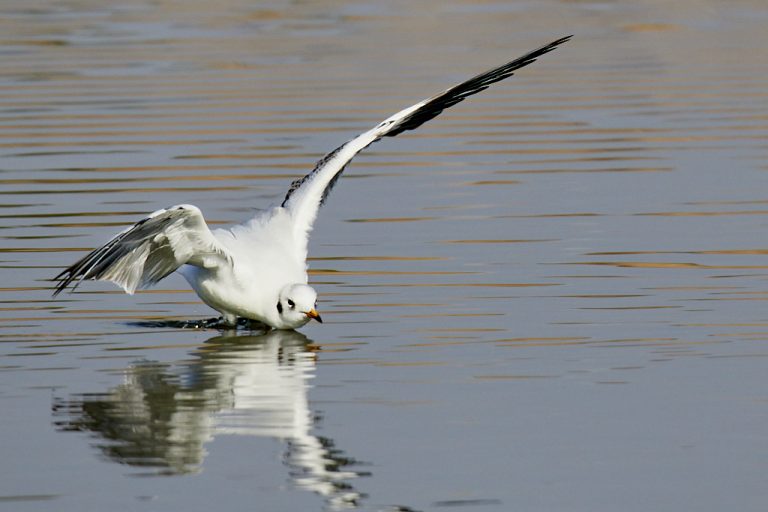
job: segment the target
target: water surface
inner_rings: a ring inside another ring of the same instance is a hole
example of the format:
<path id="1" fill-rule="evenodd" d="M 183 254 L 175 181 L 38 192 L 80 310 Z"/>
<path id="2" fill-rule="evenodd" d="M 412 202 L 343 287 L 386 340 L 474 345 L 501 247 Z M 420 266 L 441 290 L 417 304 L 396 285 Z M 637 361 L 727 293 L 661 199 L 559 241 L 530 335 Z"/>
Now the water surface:
<path id="1" fill-rule="evenodd" d="M 0 7 L 0 218 L 0 402 L 4 411 L 0 508 L 11 510 L 344 510 L 712 510 L 764 510 L 768 497 L 768 395 L 765 390 L 768 280 L 768 100 L 767 8 L 760 2 L 494 2 L 361 3 L 347 2 L 124 2 L 11 0 Z M 292 179 L 307 172 L 321 155 L 402 107 L 571 32 L 575 40 L 416 131 L 376 144 L 355 160 L 322 210 L 311 243 L 311 282 L 319 289 L 324 325 L 312 324 L 299 333 L 223 332 L 151 326 L 213 316 L 177 275 L 131 298 L 107 283 L 90 283 L 52 300 L 50 277 L 116 232 L 154 209 L 178 203 L 196 204 L 212 225 L 240 222 L 258 208 L 280 200 Z"/>

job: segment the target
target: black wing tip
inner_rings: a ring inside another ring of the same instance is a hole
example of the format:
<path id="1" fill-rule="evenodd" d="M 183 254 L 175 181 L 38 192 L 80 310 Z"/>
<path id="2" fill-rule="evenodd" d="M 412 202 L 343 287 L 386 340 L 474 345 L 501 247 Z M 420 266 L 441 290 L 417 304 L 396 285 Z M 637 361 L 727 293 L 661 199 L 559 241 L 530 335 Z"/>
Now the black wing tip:
<path id="1" fill-rule="evenodd" d="M 65 281 L 59 281 L 55 286 L 52 293 L 52 297 L 55 298 L 61 293 L 65 290 L 69 283 Z M 49 280 L 53 282 L 57 281 L 54 279 Z"/>
<path id="2" fill-rule="evenodd" d="M 571 33 L 570 35 L 564 36 L 549 43 L 541 47 L 538 51 L 544 50 L 545 51 L 550 51 L 555 48 L 571 40 L 575 36 Z"/>
<path id="3" fill-rule="evenodd" d="M 560 38 L 556 40 L 551 42 L 543 47 L 539 51 L 539 56 L 549 52 L 566 43 L 570 41 L 575 35 L 571 34 Z"/>
<path id="4" fill-rule="evenodd" d="M 72 270 L 68 268 L 55 277 L 48 280 L 51 282 L 56 282 L 54 289 L 53 287 L 52 297 L 56 297 L 66 289 L 74 280 L 77 277 L 69 272 Z M 73 290 L 77 287 L 77 283 L 72 289 Z M 65 276 L 68 272 L 70 274 Z"/>
<path id="5" fill-rule="evenodd" d="M 510 62 L 509 64 L 520 63 L 519 67 L 523 67 L 535 61 L 539 57 L 554 50 L 560 46 L 571 40 L 575 36 L 572 34 L 560 38 L 538 48 L 529 52 L 526 54 Z"/>
<path id="6" fill-rule="evenodd" d="M 560 38 L 526 54 L 510 62 L 509 65 L 513 65 L 517 63 L 517 69 L 528 65 L 536 61 L 537 58 L 546 54 L 552 51 L 571 40 L 575 36 L 572 34 Z"/>
<path id="7" fill-rule="evenodd" d="M 57 283 L 54 288 L 52 295 L 55 298 L 67 288 L 71 284 L 75 282 L 74 286 L 71 288 L 70 293 L 75 290 L 82 280 L 86 278 L 88 271 L 85 266 L 97 250 L 95 250 L 63 270 L 54 277 L 48 280 L 48 281 Z"/>
<path id="8" fill-rule="evenodd" d="M 394 137 L 405 131 L 412 130 L 439 115 L 442 111 L 487 88 L 491 85 L 510 77 L 518 70 L 535 62 L 540 57 L 550 52 L 571 39 L 574 35 L 567 35 L 529 52 L 507 63 L 479 74 L 459 84 L 428 100 L 418 109 L 394 123 L 386 131 L 382 132 L 381 137 Z"/>

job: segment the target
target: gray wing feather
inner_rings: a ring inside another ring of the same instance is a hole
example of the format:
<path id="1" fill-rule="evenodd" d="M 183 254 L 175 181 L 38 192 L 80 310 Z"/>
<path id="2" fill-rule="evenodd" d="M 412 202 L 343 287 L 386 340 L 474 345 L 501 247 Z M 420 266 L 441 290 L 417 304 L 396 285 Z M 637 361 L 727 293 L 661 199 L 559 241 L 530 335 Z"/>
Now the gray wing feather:
<path id="1" fill-rule="evenodd" d="M 199 209 L 191 205 L 179 205 L 155 212 L 117 235 L 101 247 L 96 249 L 60 273 L 53 279 L 59 281 L 53 294 L 57 295 L 73 282 L 75 289 L 83 279 L 112 281 L 120 286 L 128 293 L 134 293 L 136 289 L 149 287 L 167 276 L 184 264 L 211 267 L 230 260 L 229 253 L 215 238 L 208 228 Z"/>

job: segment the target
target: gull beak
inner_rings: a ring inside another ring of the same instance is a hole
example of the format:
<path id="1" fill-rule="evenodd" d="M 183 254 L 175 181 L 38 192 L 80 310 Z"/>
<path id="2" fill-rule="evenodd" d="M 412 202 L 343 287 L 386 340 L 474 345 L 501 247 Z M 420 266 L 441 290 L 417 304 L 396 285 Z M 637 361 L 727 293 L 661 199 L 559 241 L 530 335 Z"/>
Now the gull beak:
<path id="1" fill-rule="evenodd" d="M 307 317 L 317 320 L 320 323 L 322 323 L 322 319 L 320 315 L 316 310 L 316 309 L 312 308 L 311 310 L 305 313 Z"/>

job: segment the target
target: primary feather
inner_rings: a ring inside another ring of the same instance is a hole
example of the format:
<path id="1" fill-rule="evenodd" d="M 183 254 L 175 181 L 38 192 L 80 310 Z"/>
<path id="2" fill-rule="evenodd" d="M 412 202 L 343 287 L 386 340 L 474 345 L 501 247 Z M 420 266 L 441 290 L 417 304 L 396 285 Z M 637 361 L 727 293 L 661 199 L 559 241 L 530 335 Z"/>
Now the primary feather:
<path id="1" fill-rule="evenodd" d="M 75 288 L 84 279 L 104 280 L 113 282 L 132 295 L 136 289 L 152 286 L 185 264 L 211 268 L 216 265 L 225 264 L 232 261 L 228 251 L 218 242 L 209 229 L 199 209 L 192 205 L 178 205 L 156 211 L 114 237 L 103 246 L 93 251 L 54 278 L 59 281 L 54 292 L 55 297 L 75 280 Z"/>

